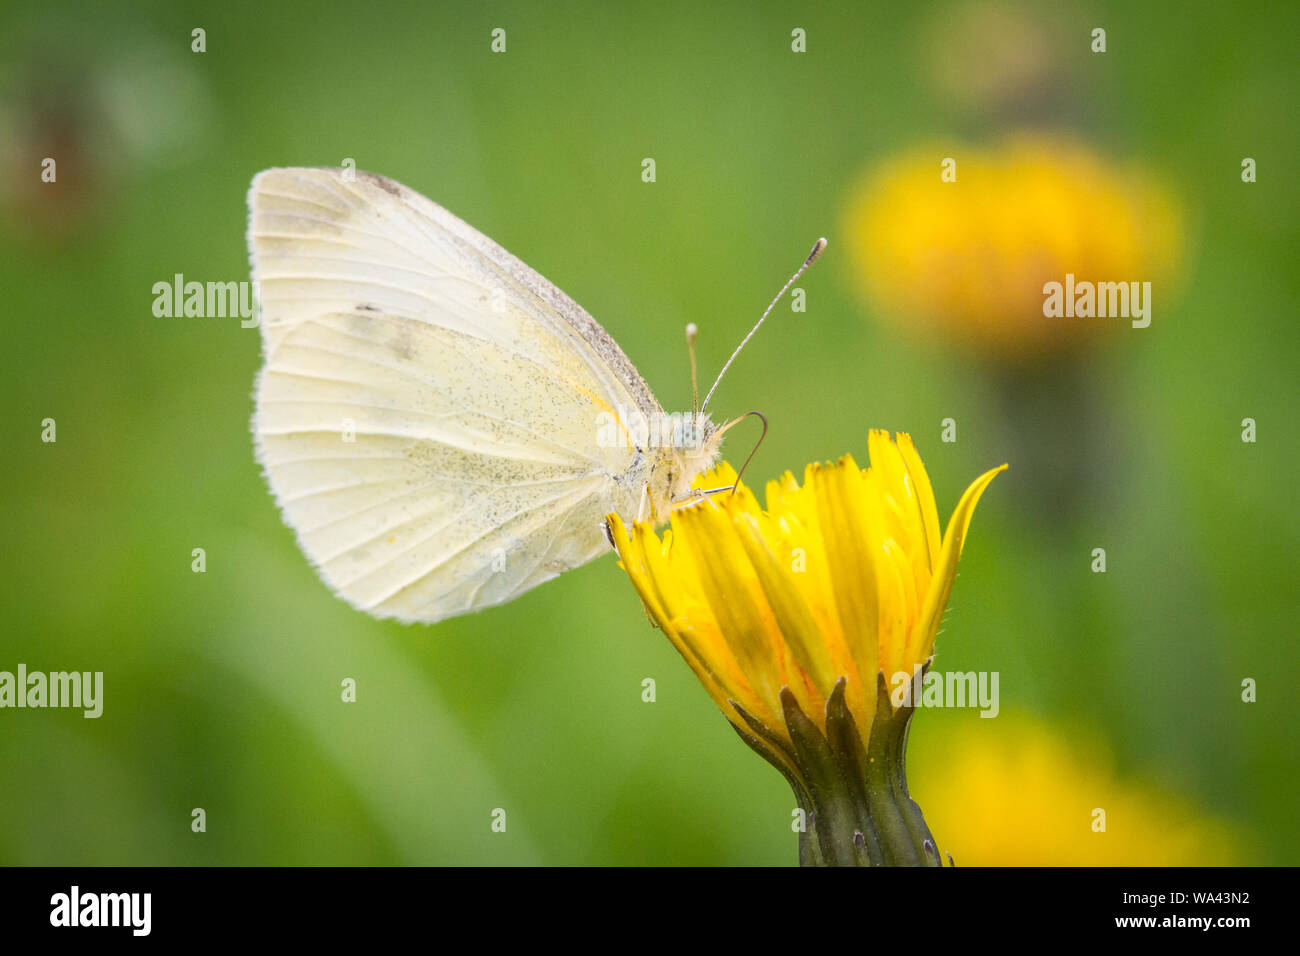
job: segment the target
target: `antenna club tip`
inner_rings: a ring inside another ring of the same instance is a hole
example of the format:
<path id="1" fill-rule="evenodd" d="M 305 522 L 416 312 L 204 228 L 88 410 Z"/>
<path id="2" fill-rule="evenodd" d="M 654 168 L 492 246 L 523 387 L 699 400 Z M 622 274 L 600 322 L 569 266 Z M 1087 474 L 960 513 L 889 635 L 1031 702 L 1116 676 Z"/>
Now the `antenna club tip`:
<path id="1" fill-rule="evenodd" d="M 693 343 L 698 335 L 698 326 L 693 322 L 686 324 L 685 333 L 688 343 Z"/>
<path id="2" fill-rule="evenodd" d="M 828 240 L 824 237 L 820 237 L 816 241 L 806 261 L 806 265 L 811 265 L 822 253 L 828 245 Z"/>

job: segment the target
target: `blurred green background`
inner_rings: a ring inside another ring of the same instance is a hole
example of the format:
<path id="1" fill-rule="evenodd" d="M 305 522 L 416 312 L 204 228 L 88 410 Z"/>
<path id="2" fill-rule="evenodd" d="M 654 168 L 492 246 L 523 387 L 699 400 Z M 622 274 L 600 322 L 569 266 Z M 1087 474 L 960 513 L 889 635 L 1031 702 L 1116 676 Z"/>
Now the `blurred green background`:
<path id="1" fill-rule="evenodd" d="M 1010 460 L 978 511 L 939 647 L 944 669 L 1000 671 L 1002 708 L 1035 714 L 1067 736 L 1108 741 L 1122 773 L 1166 786 L 1239 829 L 1241 862 L 1294 863 L 1300 855 L 1297 780 L 1297 415 L 1296 5 L 1056 4 L 1040 28 L 1056 103 L 982 109 L 938 78 L 946 67 L 982 77 L 1022 38 L 993 32 L 944 48 L 950 4 L 590 3 L 91 5 L 19 1 L 0 12 L 0 283 L 4 312 L 4 546 L 0 556 L 0 670 L 103 670 L 106 704 L 98 721 L 69 710 L 0 710 L 0 864 L 792 864 L 788 785 L 741 744 L 665 639 L 653 629 L 611 556 L 503 607 L 430 627 L 376 623 L 330 595 L 299 552 L 254 463 L 248 427 L 260 337 L 233 319 L 154 318 L 152 285 L 179 273 L 199 282 L 247 279 L 244 196 L 252 174 L 267 166 L 357 164 L 418 189 L 500 242 L 577 299 L 615 336 L 669 409 L 690 406 L 683 324 L 698 322 L 701 377 L 710 378 L 819 234 L 833 244 L 805 279 L 807 313 L 781 306 L 717 391 L 717 414 L 764 409 L 772 428 L 749 474 L 755 482 L 851 451 L 863 462 L 869 426 L 913 432 L 945 516 L 976 473 Z M 1077 367 L 1102 435 L 1069 470 L 1078 482 L 1044 481 L 1076 426 L 1049 406 L 1007 416 L 997 369 L 877 322 L 857 294 L 841 232 L 846 196 L 870 166 L 922 140 L 984 139 L 1021 124 L 1067 129 L 1105 155 L 1139 160 L 1162 176 L 1187 214 L 1180 292 L 1142 334 L 1118 326 Z M 933 780 L 929 746 L 978 712 L 923 712 L 914 723 L 911 762 Z M 1087 54 L 1092 27 L 1108 29 L 1108 53 Z M 58 158 L 58 183 L 39 183 L 41 157 Z M 1259 182 L 1240 182 L 1241 157 L 1258 159 Z M 1107 548 L 1108 573 L 1090 573 L 1091 548 Z M 1259 442 L 1241 443 L 1241 418 L 1257 419 Z M 342 678 L 357 679 L 358 703 L 340 703 Z M 488 51 L 493 27 L 507 29 L 507 53 Z M 751 438 L 736 430 L 728 454 L 741 461 Z M 940 443 L 943 418 L 958 420 L 959 441 Z M 1240 702 L 1244 677 L 1258 680 L 1258 703 Z M 808 53 L 791 53 L 792 28 L 807 30 Z M 657 183 L 641 182 L 641 158 L 656 158 Z M 45 417 L 57 419 L 57 444 L 39 441 Z M 207 833 L 190 832 L 193 807 L 207 810 Z M 657 679 L 657 703 L 641 702 L 642 678 Z M 206 53 L 190 52 L 192 28 L 206 29 Z M 195 547 L 207 549 L 207 573 L 190 571 Z M 507 833 L 489 830 L 496 807 L 508 811 Z"/>

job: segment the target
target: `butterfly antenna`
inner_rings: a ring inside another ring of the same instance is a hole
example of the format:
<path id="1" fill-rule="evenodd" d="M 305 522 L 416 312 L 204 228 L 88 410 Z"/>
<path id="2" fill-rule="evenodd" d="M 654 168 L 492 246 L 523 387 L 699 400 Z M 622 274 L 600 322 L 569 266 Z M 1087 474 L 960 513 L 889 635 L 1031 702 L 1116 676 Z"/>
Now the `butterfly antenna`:
<path id="1" fill-rule="evenodd" d="M 728 422 L 720 428 L 717 434 L 720 436 L 728 430 L 751 416 L 757 417 L 763 422 L 763 429 L 758 441 L 753 448 L 738 473 L 735 482 L 730 486 L 723 486 L 716 488 L 702 489 L 698 492 L 706 496 L 726 492 L 736 493 L 740 480 L 766 436 L 768 429 L 768 421 L 765 415 L 757 411 L 750 411 Z"/>
<path id="2" fill-rule="evenodd" d="M 750 411 L 729 423 L 727 427 L 737 423 L 750 416 L 758 417 L 762 423 L 762 431 L 758 440 L 739 471 L 731 489 L 733 495 L 734 494 L 745 471 L 753 459 L 766 436 L 768 429 L 768 421 L 765 415 L 757 411 Z"/>
<path id="3" fill-rule="evenodd" d="M 785 293 L 817 259 L 828 245 L 827 241 L 824 237 L 818 239 L 812 250 L 803 263 L 773 299 L 756 324 L 744 338 L 723 367 L 700 408 L 701 413 L 706 409 L 713 393 L 734 360 L 757 331 Z"/>
<path id="4" fill-rule="evenodd" d="M 691 380 L 693 396 L 693 422 L 698 416 L 699 410 L 699 403 L 697 369 L 697 364 L 695 348 L 695 341 L 699 330 L 695 323 L 688 323 L 685 330 L 690 360 L 691 372 Z"/>

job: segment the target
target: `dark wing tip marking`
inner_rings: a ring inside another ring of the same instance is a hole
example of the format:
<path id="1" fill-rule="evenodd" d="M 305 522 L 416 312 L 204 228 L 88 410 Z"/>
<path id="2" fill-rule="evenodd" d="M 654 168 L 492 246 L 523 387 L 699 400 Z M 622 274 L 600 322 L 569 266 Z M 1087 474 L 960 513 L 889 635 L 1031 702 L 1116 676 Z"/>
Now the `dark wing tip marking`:
<path id="1" fill-rule="evenodd" d="M 358 180 L 370 183 L 400 199 L 405 195 L 403 187 L 394 181 L 378 174 L 357 170 L 356 175 Z"/>

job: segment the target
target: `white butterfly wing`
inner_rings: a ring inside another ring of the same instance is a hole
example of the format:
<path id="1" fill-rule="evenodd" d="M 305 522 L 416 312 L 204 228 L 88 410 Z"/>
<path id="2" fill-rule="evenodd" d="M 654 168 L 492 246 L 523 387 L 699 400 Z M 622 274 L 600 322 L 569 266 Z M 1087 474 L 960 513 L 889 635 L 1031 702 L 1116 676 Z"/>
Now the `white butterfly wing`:
<path id="1" fill-rule="evenodd" d="M 659 407 L 624 353 L 588 314 L 533 270 L 423 196 L 382 177 L 357 172 L 353 182 L 331 169 L 270 169 L 255 176 L 250 193 L 249 242 L 254 278 L 259 285 L 265 366 L 257 384 L 254 426 L 258 455 L 287 522 L 326 582 L 350 603 L 379 617 L 428 622 L 504 602 L 607 550 L 600 527 L 607 511 L 634 514 L 640 490 L 621 480 L 633 465 L 634 450 L 598 438 L 602 417 Z"/>

